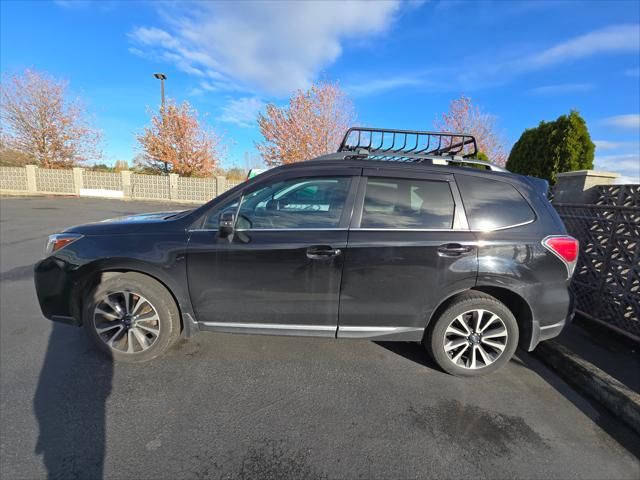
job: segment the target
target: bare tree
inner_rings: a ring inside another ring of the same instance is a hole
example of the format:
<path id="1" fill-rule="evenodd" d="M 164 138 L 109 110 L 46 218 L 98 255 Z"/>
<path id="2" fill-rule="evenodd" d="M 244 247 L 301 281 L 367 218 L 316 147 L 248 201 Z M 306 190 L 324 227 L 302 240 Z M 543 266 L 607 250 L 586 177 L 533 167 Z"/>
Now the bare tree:
<path id="1" fill-rule="evenodd" d="M 20 75 L 3 76 L 0 97 L 0 117 L 2 121 L 3 141 L 8 148 L 25 156 L 42 167 L 53 168 L 67 168 L 85 160 L 102 158 L 98 147 L 101 139 L 101 133 L 92 126 L 83 104 L 79 99 L 70 99 L 66 92 L 68 82 L 55 79 L 45 74 L 30 70 L 26 70 Z"/>
<path id="2" fill-rule="evenodd" d="M 287 107 L 278 107 L 269 103 L 264 114 L 258 114 L 258 124 L 265 141 L 256 144 L 267 166 L 272 166 L 302 161 L 324 154 L 335 151 L 346 131 L 356 120 L 352 101 L 336 83 L 321 82 L 313 85 L 308 91 L 299 90 L 290 99 Z"/>
<path id="3" fill-rule="evenodd" d="M 492 162 L 498 165 L 505 166 L 508 154 L 505 149 L 505 142 L 501 135 L 497 132 L 495 122 L 495 117 L 489 114 L 483 113 L 478 106 L 474 105 L 469 97 L 462 96 L 450 102 L 449 111 L 442 114 L 441 119 L 435 121 L 434 126 L 437 130 L 455 133 L 464 133 L 473 135 L 476 139 L 479 152 L 485 155 Z"/>
<path id="4" fill-rule="evenodd" d="M 223 153 L 222 138 L 214 132 L 205 128 L 200 122 L 197 111 L 187 102 L 177 105 L 169 99 L 166 104 L 158 114 L 152 114 L 151 123 L 137 139 L 142 149 L 143 170 L 156 173 L 169 172 L 175 173 L 185 176 L 210 176 L 219 162 Z"/>

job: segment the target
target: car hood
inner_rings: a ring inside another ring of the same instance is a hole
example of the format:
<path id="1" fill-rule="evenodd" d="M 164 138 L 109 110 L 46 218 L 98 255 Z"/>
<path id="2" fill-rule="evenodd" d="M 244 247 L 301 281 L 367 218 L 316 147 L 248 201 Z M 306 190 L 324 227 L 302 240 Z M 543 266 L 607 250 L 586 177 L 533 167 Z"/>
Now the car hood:
<path id="1" fill-rule="evenodd" d="M 122 234 L 149 233 L 173 230 L 178 222 L 176 220 L 184 219 L 192 210 L 180 210 L 176 211 L 167 211 L 148 213 L 125 215 L 93 223 L 75 226 L 64 230 L 68 233 L 78 233 L 84 235 L 107 235 Z"/>
<path id="2" fill-rule="evenodd" d="M 103 220 L 99 223 L 112 223 L 116 222 L 121 223 L 144 222 L 154 222 L 168 220 L 181 214 L 190 212 L 192 210 L 177 210 L 175 211 L 167 211 L 136 214 L 126 215 Z"/>

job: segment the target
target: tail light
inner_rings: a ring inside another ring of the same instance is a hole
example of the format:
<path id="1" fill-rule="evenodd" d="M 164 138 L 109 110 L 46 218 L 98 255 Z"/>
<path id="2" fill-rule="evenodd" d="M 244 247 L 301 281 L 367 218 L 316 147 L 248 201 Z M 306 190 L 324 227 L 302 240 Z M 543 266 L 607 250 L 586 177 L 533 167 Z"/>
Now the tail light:
<path id="1" fill-rule="evenodd" d="M 48 256 L 57 251 L 65 247 L 70 244 L 83 237 L 83 235 L 70 233 L 63 233 L 59 234 L 55 234 L 48 237 L 45 249 L 45 256 Z"/>
<path id="2" fill-rule="evenodd" d="M 570 236 L 547 236 L 542 241 L 543 246 L 564 262 L 567 268 L 569 279 L 573 274 L 578 260 L 579 248 L 579 244 L 578 240 Z"/>

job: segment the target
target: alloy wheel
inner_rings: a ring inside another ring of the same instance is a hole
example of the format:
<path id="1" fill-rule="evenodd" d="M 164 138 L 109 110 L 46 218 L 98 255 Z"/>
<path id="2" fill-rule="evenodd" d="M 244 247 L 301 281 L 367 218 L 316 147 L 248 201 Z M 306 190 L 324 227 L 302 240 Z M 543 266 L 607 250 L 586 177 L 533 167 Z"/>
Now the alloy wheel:
<path id="1" fill-rule="evenodd" d="M 154 344 L 160 334 L 160 319 L 156 308 L 144 297 L 136 292 L 128 291 L 110 292 L 95 304 L 93 318 L 94 328 L 101 340 L 112 349 L 125 353 L 138 353 L 146 350 Z"/>
<path id="2" fill-rule="evenodd" d="M 497 315 L 489 310 L 475 309 L 466 312 L 454 318 L 445 330 L 444 341 L 444 350 L 448 357 L 456 366 L 473 370 L 485 367 L 495 362 L 502 354 L 507 346 L 508 334 L 504 321 Z"/>

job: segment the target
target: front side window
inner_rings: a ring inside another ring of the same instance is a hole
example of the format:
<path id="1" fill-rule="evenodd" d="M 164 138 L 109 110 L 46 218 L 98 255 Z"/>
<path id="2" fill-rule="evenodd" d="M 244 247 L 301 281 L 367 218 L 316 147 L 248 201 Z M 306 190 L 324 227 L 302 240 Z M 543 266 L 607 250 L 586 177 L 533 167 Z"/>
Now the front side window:
<path id="1" fill-rule="evenodd" d="M 361 223 L 361 228 L 392 229 L 450 229 L 453 225 L 455 204 L 448 182 L 413 179 L 400 179 L 369 177 L 367 181 Z"/>
<path id="2" fill-rule="evenodd" d="M 249 193 L 242 200 L 236 225 L 236 229 L 285 229 L 338 228 L 351 182 L 351 177 L 318 177 L 312 178 L 295 179 L 278 182 Z"/>
<path id="3" fill-rule="evenodd" d="M 203 229 L 212 230 L 217 230 L 219 226 L 219 218 L 222 213 L 228 212 L 235 213 L 237 210 L 239 199 L 238 197 L 235 197 L 214 208 L 207 213 L 204 219 L 202 227 Z"/>

